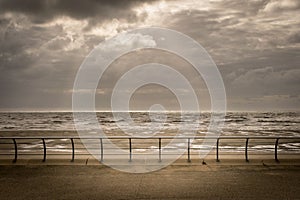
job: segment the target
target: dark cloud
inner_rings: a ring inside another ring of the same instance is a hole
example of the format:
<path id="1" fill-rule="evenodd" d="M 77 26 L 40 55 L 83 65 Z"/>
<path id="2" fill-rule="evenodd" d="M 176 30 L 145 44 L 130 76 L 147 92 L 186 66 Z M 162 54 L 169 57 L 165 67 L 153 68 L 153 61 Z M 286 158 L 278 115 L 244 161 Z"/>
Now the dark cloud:
<path id="1" fill-rule="evenodd" d="M 143 25 L 162 26 L 180 31 L 190 36 L 199 42 L 209 52 L 221 71 L 227 92 L 229 109 L 240 109 L 281 108 L 300 108 L 299 74 L 300 32 L 299 0 L 266 0 L 244 1 L 229 0 L 217 1 L 162 1 L 130 0 L 126 1 L 92 0 L 0 0 L 0 109 L 10 108 L 49 109 L 70 109 L 71 101 L 71 90 L 78 67 L 94 46 L 106 38 L 123 30 Z M 192 79 L 195 73 L 187 68 L 192 67 L 162 53 L 150 53 L 146 55 L 141 53 L 128 55 L 112 65 L 111 70 L 107 72 L 106 81 L 98 95 L 110 102 L 106 92 L 112 89 L 115 80 L 130 67 L 152 61 L 154 56 L 158 63 L 164 63 L 164 59 L 168 60 L 166 64 L 182 70 L 183 74 Z M 139 104 L 148 104 L 148 100 L 138 93 Z M 136 12 L 134 8 L 140 8 L 145 2 L 152 7 Z M 167 5 L 161 8 L 155 4 L 163 2 Z M 151 97 L 153 88 L 148 88 L 147 93 Z M 191 83 L 199 86 L 199 80 Z M 169 102 L 167 98 L 161 101 Z M 163 93 L 160 97 L 164 98 Z"/>
<path id="2" fill-rule="evenodd" d="M 133 7 L 141 4 L 145 2 L 151 2 L 153 1 L 139 0 L 123 0 L 119 1 L 103 0 L 84 0 L 86 1 L 78 0 L 0 0 L 0 13 L 11 12 L 21 13 L 30 16 L 33 22 L 38 23 L 43 23 L 53 19 L 54 18 L 62 16 L 68 16 L 77 19 L 91 19 L 95 20 L 95 18 L 100 22 L 107 19 L 116 18 L 126 18 L 129 20 L 136 20 L 136 16 L 129 10 Z"/>

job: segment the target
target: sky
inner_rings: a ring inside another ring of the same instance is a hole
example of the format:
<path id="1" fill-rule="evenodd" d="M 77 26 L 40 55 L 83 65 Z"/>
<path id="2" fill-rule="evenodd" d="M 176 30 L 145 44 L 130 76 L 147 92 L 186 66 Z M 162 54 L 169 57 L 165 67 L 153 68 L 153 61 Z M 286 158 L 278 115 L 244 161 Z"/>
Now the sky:
<path id="1" fill-rule="evenodd" d="M 153 26 L 171 29 L 184 33 L 202 45 L 210 55 L 216 64 L 223 78 L 227 97 L 227 109 L 235 111 L 289 111 L 300 110 L 300 0 L 295 0 L 209 0 L 205 1 L 187 0 L 167 0 L 163 1 L 123 0 L 118 1 L 102 0 L 0 0 L 0 111 L 70 111 L 72 107 L 72 90 L 76 74 L 81 64 L 92 49 L 100 43 L 122 32 L 136 28 Z M 96 109 L 101 110 L 109 110 L 111 93 L 115 83 L 123 74 L 134 66 L 151 62 L 155 62 L 174 67 L 187 77 L 197 94 L 202 110 L 210 110 L 210 99 L 206 86 L 201 77 L 196 76 L 191 65 L 181 58 L 168 52 L 148 49 L 122 56 L 111 65 L 99 83 L 96 98 Z M 131 99 L 130 105 L 133 110 L 147 110 L 151 105 L 160 103 L 170 110 L 179 109 L 178 101 L 168 89 L 157 85 L 147 85 L 137 90 Z M 140 37 L 135 37 L 136 42 L 143 42 L 146 38 Z"/>

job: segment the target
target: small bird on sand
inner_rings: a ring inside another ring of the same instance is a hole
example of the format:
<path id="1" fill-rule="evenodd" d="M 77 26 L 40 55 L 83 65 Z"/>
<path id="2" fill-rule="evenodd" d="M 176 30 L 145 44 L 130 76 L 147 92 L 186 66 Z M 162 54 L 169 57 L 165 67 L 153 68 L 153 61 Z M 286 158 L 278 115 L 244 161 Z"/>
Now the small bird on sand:
<path id="1" fill-rule="evenodd" d="M 202 164 L 202 165 L 206 165 L 206 163 L 203 159 Z"/>

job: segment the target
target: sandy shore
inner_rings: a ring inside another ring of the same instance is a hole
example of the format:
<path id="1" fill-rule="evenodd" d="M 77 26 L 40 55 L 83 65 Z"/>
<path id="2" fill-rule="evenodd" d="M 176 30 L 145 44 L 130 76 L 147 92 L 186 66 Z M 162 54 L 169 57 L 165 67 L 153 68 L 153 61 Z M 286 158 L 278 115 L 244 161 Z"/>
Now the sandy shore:
<path id="1" fill-rule="evenodd" d="M 66 165 L 36 164 L 23 164 L 14 165 L 4 164 L 0 166 L 0 199 L 98 199 L 300 199 L 300 164 L 291 165 L 277 164 L 271 161 L 267 165 L 263 165 L 256 163 L 248 164 L 242 163 L 233 165 L 233 162 L 229 161 L 217 164 L 214 162 L 207 161 L 206 165 L 191 165 L 193 164 L 172 165 L 159 171 L 143 174 L 133 174 L 120 172 L 102 165 L 87 165 L 79 164 L 77 160 L 75 163 Z"/>

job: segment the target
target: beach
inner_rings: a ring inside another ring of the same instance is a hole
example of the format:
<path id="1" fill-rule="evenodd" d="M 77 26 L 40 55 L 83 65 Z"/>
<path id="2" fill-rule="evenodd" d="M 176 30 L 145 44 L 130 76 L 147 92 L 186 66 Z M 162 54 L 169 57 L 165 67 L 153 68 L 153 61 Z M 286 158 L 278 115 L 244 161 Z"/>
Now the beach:
<path id="1" fill-rule="evenodd" d="M 0 172 L 1 181 L 0 188 L 1 199 L 9 199 L 13 200 L 22 199 L 71 199 L 75 200 L 80 199 L 281 199 L 300 199 L 299 187 L 300 185 L 300 164 L 278 164 L 270 162 L 267 166 L 260 163 L 246 163 L 229 161 L 224 163 L 207 162 L 206 165 L 194 164 L 171 165 L 161 170 L 155 172 L 140 174 L 126 173 L 115 170 L 100 164 L 88 165 L 84 165 L 78 161 L 74 163 L 61 163 L 62 165 L 47 163 L 42 164 L 38 163 L 11 165 L 0 165 Z"/>

